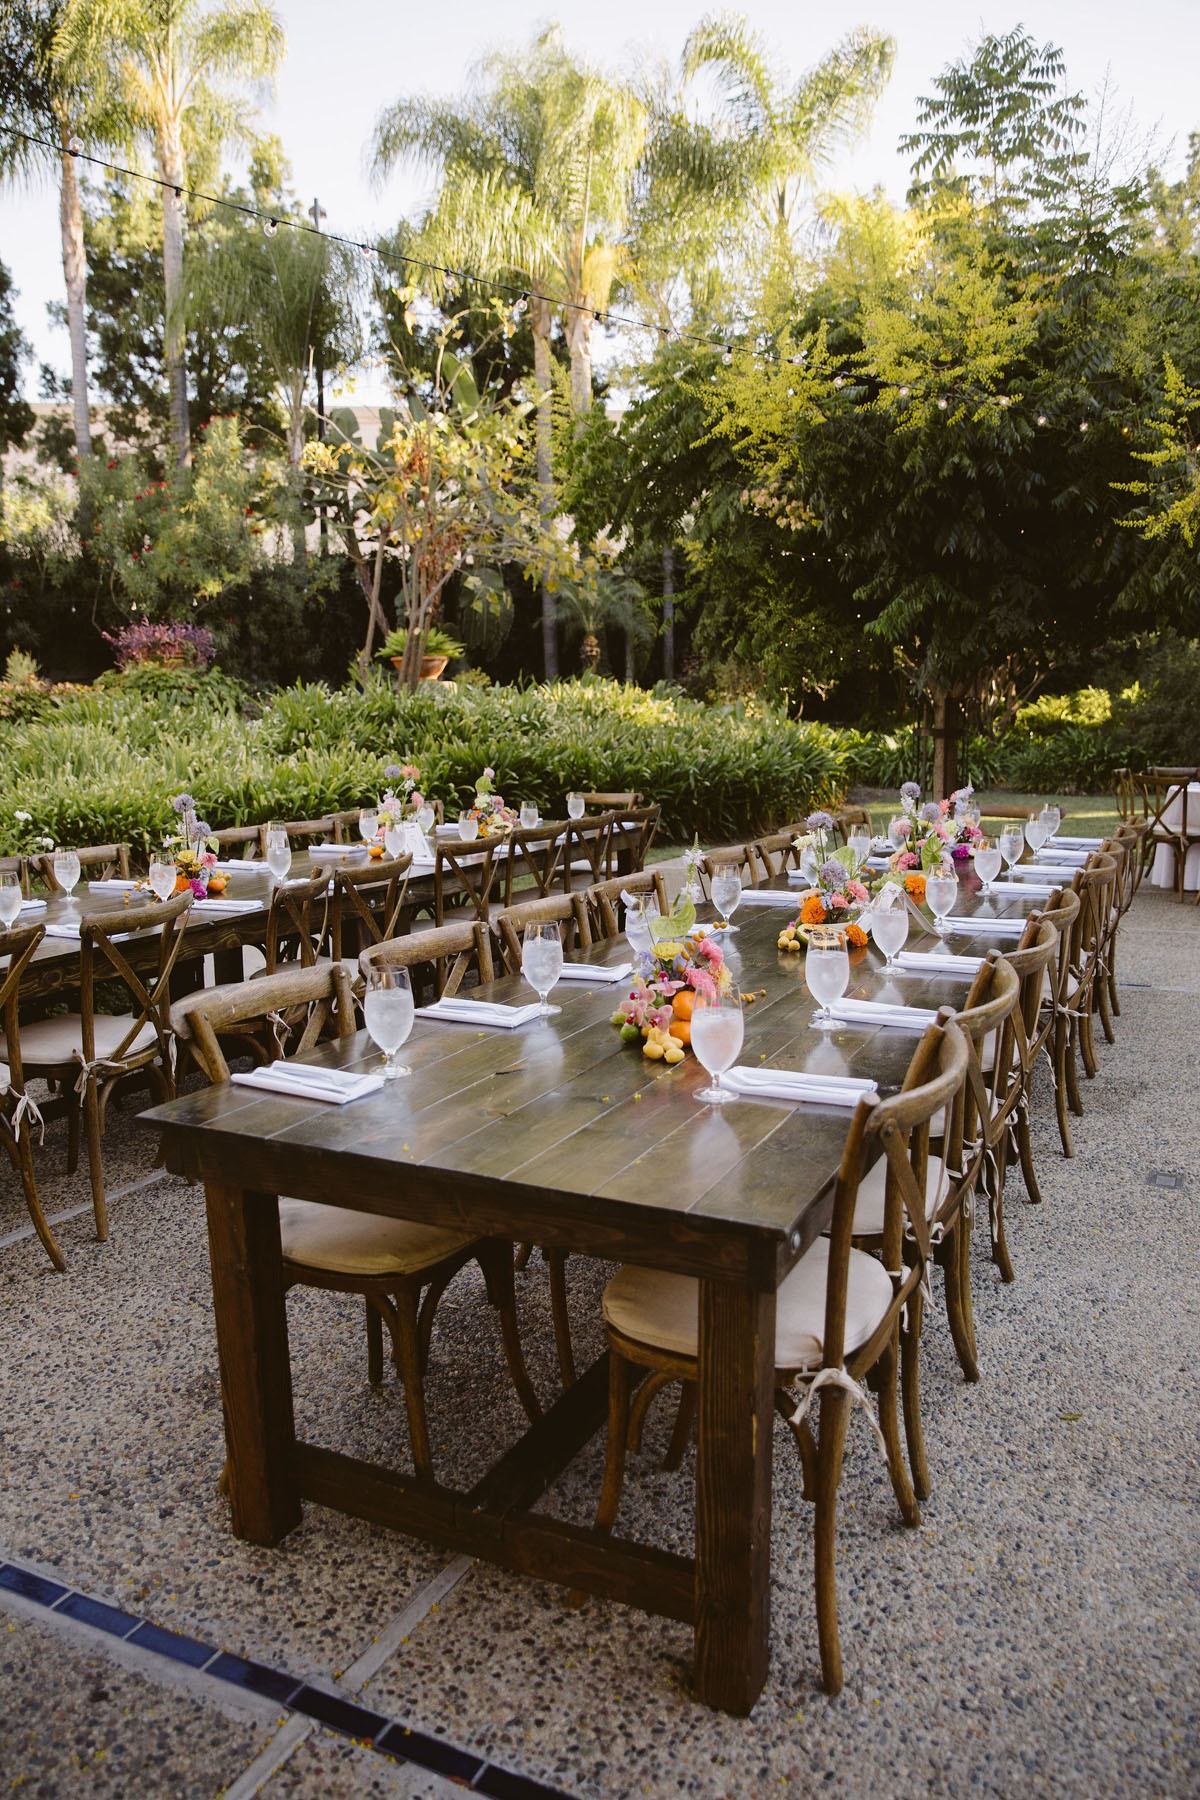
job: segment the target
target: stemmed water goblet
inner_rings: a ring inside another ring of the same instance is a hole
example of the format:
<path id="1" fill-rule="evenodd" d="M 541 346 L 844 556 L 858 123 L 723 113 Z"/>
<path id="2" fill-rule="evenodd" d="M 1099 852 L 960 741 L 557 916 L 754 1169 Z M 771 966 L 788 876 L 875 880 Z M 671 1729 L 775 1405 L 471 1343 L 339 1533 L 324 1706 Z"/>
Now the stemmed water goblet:
<path id="1" fill-rule="evenodd" d="M 1019 823 L 1015 822 L 1004 827 L 999 836 L 999 850 L 1009 871 L 1020 858 L 1024 844 L 1024 831 Z"/>
<path id="2" fill-rule="evenodd" d="M 1058 830 L 1061 823 L 1062 815 L 1061 808 L 1051 803 L 1045 803 L 1038 817 L 1046 823 L 1046 841 L 1052 840 Z"/>
<path id="3" fill-rule="evenodd" d="M 894 967 L 897 954 L 907 941 L 909 922 L 907 908 L 902 900 L 894 905 L 876 905 L 867 917 L 871 935 L 876 945 L 886 958 L 885 967 L 891 971 Z"/>
<path id="4" fill-rule="evenodd" d="M 841 930 L 826 928 L 811 928 L 805 962 L 805 979 L 811 994 L 819 1005 L 810 1022 L 824 1030 L 835 1022 L 829 1005 L 844 995 L 849 983 L 849 960 L 845 935 Z"/>
<path id="5" fill-rule="evenodd" d="M 1035 856 L 1050 836 L 1049 822 L 1042 812 L 1031 812 L 1024 827 L 1025 838 Z"/>
<path id="6" fill-rule="evenodd" d="M 869 826 L 859 824 L 854 826 L 848 837 L 848 846 L 856 858 L 856 866 L 860 869 L 870 851 L 872 840 Z"/>
<path id="7" fill-rule="evenodd" d="M 475 840 L 478 836 L 479 820 L 467 810 L 459 813 L 458 824 L 458 834 L 461 841 L 468 842 Z"/>
<path id="8" fill-rule="evenodd" d="M 19 874 L 15 871 L 0 872 L 0 921 L 6 931 L 11 928 L 20 912 L 23 897 L 21 890 Z"/>
<path id="9" fill-rule="evenodd" d="M 427 836 L 436 819 L 436 809 L 426 801 L 416 811 L 416 823 L 423 836 Z"/>
<path id="10" fill-rule="evenodd" d="M 403 824 L 392 815 L 384 829 L 384 840 L 385 854 L 389 860 L 395 860 L 402 852 L 405 841 L 405 834 Z"/>
<path id="11" fill-rule="evenodd" d="M 730 1091 L 721 1087 L 720 1075 L 732 1067 L 741 1051 L 744 1037 L 744 1024 L 740 991 L 735 986 L 730 986 L 707 994 L 696 991 L 691 1019 L 690 1045 L 697 1060 L 712 1078 L 711 1084 L 696 1091 L 695 1099 L 712 1104 L 723 1104 L 730 1096 Z"/>
<path id="12" fill-rule="evenodd" d="M 408 969 L 372 963 L 365 972 L 364 1021 L 368 1034 L 384 1054 L 383 1077 L 388 1081 L 410 1074 L 411 1070 L 394 1062 L 395 1053 L 409 1037 L 414 1019 L 414 1002 Z"/>
<path id="13" fill-rule="evenodd" d="M 1000 871 L 1002 860 L 1000 848 L 986 838 L 982 838 L 975 846 L 973 856 L 975 869 L 983 884 L 982 893 L 989 894 L 993 892 L 993 884 Z"/>
<path id="14" fill-rule="evenodd" d="M 741 901 L 742 883 L 740 871 L 736 863 L 720 863 L 715 867 L 712 877 L 710 890 L 712 902 L 722 917 L 720 929 L 726 932 L 735 932 L 738 928 L 729 922 Z"/>
<path id="15" fill-rule="evenodd" d="M 287 831 L 281 826 L 273 824 L 268 827 L 266 842 L 266 862 L 276 881 L 281 884 L 286 877 L 291 866 L 292 856 L 290 841 Z"/>
<path id="16" fill-rule="evenodd" d="M 75 912 L 74 890 L 80 879 L 81 869 L 79 856 L 75 850 L 60 846 L 54 853 L 53 862 L 53 872 L 56 883 L 63 890 L 65 897 L 65 910 L 71 913 Z"/>
<path id="17" fill-rule="evenodd" d="M 165 855 L 151 857 L 148 870 L 148 882 L 152 892 L 160 902 L 165 902 L 173 893 L 177 884 L 178 874 L 174 861 Z"/>
<path id="18" fill-rule="evenodd" d="M 556 923 L 526 925 L 524 930 L 521 963 L 523 976 L 536 991 L 540 1000 L 539 1017 L 545 1018 L 561 1011 L 559 1007 L 550 1005 L 548 996 L 560 978 L 563 965 L 563 955 L 560 931 Z"/>
<path id="19" fill-rule="evenodd" d="M 958 891 L 958 884 L 952 863 L 945 860 L 929 873 L 926 880 L 926 898 L 935 917 L 935 929 L 939 936 L 945 935 L 944 920 L 952 910 Z"/>
<path id="20" fill-rule="evenodd" d="M 379 828 L 378 812 L 376 808 L 369 807 L 360 810 L 358 824 L 360 836 L 365 844 L 370 844 L 375 841 Z"/>

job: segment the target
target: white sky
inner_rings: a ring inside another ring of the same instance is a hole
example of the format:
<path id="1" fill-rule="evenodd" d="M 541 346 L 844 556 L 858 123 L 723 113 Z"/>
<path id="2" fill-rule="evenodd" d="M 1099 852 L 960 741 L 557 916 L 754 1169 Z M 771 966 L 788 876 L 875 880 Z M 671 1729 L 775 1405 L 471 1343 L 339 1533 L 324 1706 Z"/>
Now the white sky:
<path id="1" fill-rule="evenodd" d="M 703 0 L 604 0 L 568 0 L 544 11 L 513 0 L 443 0 L 418 7 L 377 0 L 336 7 L 323 0 L 274 0 L 287 31 L 288 49 L 275 100 L 264 109 L 264 122 L 279 134 L 292 164 L 296 190 L 308 202 L 319 194 L 330 230 L 362 238 L 387 229 L 428 197 L 429 178 L 414 171 L 398 172 L 382 192 L 374 192 L 365 172 L 364 149 L 380 106 L 405 92 L 450 93 L 464 84 L 470 66 L 485 49 L 527 41 L 540 21 L 558 18 L 574 48 L 596 61 L 618 65 L 639 51 L 675 60 L 690 27 L 707 10 Z M 897 139 L 914 124 L 916 95 L 929 92 L 933 77 L 985 31 L 1007 32 L 1021 22 L 1036 38 L 1064 48 L 1069 82 L 1091 96 L 1109 76 L 1118 108 L 1130 108 L 1139 133 L 1154 133 L 1157 159 L 1173 177 L 1181 173 L 1188 132 L 1200 128 L 1195 72 L 1200 62 L 1200 4 L 1192 0 L 1026 0 L 1021 8 L 986 4 L 977 11 L 946 0 L 868 0 L 835 18 L 825 9 L 761 0 L 739 6 L 793 76 L 816 61 L 842 31 L 860 22 L 890 32 L 899 44 L 894 71 L 868 136 L 831 171 L 829 186 L 862 190 L 881 182 L 896 201 L 903 199 L 908 169 L 896 152 Z M 48 186 L 32 192 L 0 191 L 0 256 L 15 278 L 17 320 L 35 347 L 35 362 L 26 369 L 25 392 L 35 398 L 37 359 L 65 368 L 70 363 L 65 330 L 50 327 L 44 304 L 63 293 L 56 192 Z"/>

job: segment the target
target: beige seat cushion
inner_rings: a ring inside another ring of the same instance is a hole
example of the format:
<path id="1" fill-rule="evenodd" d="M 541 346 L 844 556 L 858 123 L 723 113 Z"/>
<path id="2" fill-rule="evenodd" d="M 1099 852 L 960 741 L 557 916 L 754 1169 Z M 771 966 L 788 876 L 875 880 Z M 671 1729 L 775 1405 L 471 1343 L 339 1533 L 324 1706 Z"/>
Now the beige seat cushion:
<path id="1" fill-rule="evenodd" d="M 78 1013 L 70 1013 L 20 1026 L 21 1057 L 25 1066 L 55 1066 L 67 1064 L 82 1057 L 82 1020 Z M 114 1055 L 133 1023 L 132 1015 L 98 1015 L 94 1016 L 95 1057 L 104 1060 Z M 157 1038 L 153 1026 L 145 1022 L 123 1054 L 130 1056 L 156 1046 Z"/>
<path id="2" fill-rule="evenodd" d="M 283 1254 L 292 1261 L 312 1268 L 359 1276 L 415 1273 L 476 1241 L 473 1234 L 290 1198 L 280 1198 L 279 1211 Z"/>
<path id="3" fill-rule="evenodd" d="M 603 1296 L 604 1320 L 623 1336 L 672 1354 L 694 1358 L 698 1352 L 698 1284 L 695 1279 L 626 1265 L 609 1281 Z M 808 1250 L 782 1284 L 777 1294 L 775 1365 L 780 1370 L 812 1369 L 821 1363 L 828 1268 L 828 1240 L 820 1239 Z M 852 1250 L 848 1279 L 844 1349 L 847 1355 L 867 1341 L 887 1312 L 893 1297 L 892 1281 L 875 1257 Z"/>
<path id="4" fill-rule="evenodd" d="M 881 1234 L 884 1227 L 886 1171 L 888 1166 L 886 1157 L 880 1157 L 872 1166 L 859 1184 L 854 1217 L 853 1232 L 855 1236 L 869 1236 Z M 935 1157 L 931 1152 L 926 1175 L 926 1218 L 933 1218 L 948 1189 L 948 1183 L 940 1157 Z"/>

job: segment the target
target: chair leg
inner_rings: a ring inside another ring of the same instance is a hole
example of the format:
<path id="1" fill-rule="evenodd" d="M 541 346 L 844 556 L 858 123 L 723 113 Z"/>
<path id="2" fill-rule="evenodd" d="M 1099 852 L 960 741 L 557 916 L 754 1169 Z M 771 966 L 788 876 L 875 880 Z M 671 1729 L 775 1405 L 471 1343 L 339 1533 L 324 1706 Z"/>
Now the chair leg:
<path id="1" fill-rule="evenodd" d="M 1093 1023 L 1094 992 L 1088 1005 L 1078 1013 L 1078 1042 L 1087 1079 L 1094 1080 L 1098 1072 L 1098 1060 L 1096 1054 Z"/>
<path id="2" fill-rule="evenodd" d="M 524 1360 L 516 1309 L 513 1270 L 513 1248 L 509 1240 L 496 1240 L 480 1247 L 478 1258 L 484 1271 L 489 1297 L 499 1314 L 504 1352 L 517 1394 L 530 1421 L 535 1422 L 542 1416 L 541 1407 L 529 1376 Z"/>
<path id="3" fill-rule="evenodd" d="M 416 1474 L 422 1479 L 433 1480 L 433 1472 L 419 1351 L 416 1290 L 412 1287 L 402 1285 L 387 1297 L 380 1295 L 375 1297 L 375 1303 L 391 1337 L 394 1363 L 404 1388 L 410 1436 L 410 1449 Z"/>
<path id="4" fill-rule="evenodd" d="M 830 1695 L 841 1692 L 843 1677 L 837 1611 L 836 1572 L 836 1508 L 849 1407 L 849 1397 L 840 1387 L 822 1389 L 816 1480 L 814 1546 L 816 1604 L 823 1688 Z"/>
<path id="5" fill-rule="evenodd" d="M 904 1420 L 913 1488 L 919 1500 L 928 1499 L 931 1487 L 923 1439 L 919 1389 L 919 1346 L 923 1312 L 923 1298 L 919 1287 L 910 1295 L 905 1307 L 905 1322 L 901 1328 L 901 1383 Z"/>
<path id="6" fill-rule="evenodd" d="M 1107 980 L 1111 1011 L 1114 1017 L 1121 1017 L 1121 1009 L 1115 970 L 1116 944 L 1116 937 L 1115 933 L 1109 948 Z"/>
<path id="7" fill-rule="evenodd" d="M 565 1272 L 567 1253 L 559 1248 L 546 1251 L 548 1261 L 553 1324 L 556 1347 L 564 1388 L 573 1386 L 577 1378 L 573 1352 Z"/>
<path id="8" fill-rule="evenodd" d="M 1097 1004 L 1106 1041 L 1110 1044 L 1115 1044 L 1115 1036 L 1111 1003 L 1111 975 L 1107 969 L 1099 972 L 1096 987 Z"/>
<path id="9" fill-rule="evenodd" d="M 910 1526 L 920 1525 L 920 1510 L 904 1459 L 899 1426 L 898 1385 L 898 1349 L 894 1337 L 876 1365 L 875 1375 L 879 1420 L 886 1447 L 889 1472 L 896 1500 L 905 1523 Z"/>
<path id="10" fill-rule="evenodd" d="M 35 1231 L 56 1270 L 63 1273 L 66 1268 L 66 1260 L 53 1235 L 45 1218 L 37 1190 L 31 1149 L 27 1129 L 13 1140 L 6 1135 L 3 1142 L 20 1177 L 25 1200 Z"/>
<path id="11" fill-rule="evenodd" d="M 1061 1016 L 1055 1020 L 1052 1069 L 1057 1122 L 1064 1156 L 1069 1159 L 1074 1157 L 1073 1143 L 1068 1113 L 1068 1101 L 1066 1081 L 1067 1028 L 1065 1020 Z"/>
<path id="12" fill-rule="evenodd" d="M 631 1385 L 631 1365 L 616 1349 L 609 1346 L 609 1396 L 605 1472 L 593 1528 L 597 1536 L 611 1535 L 618 1511 L 622 1489 L 629 1420 L 629 1405 Z M 573 1589 L 568 1593 L 568 1605 L 578 1610 L 588 1597 L 583 1590 Z"/>
<path id="13" fill-rule="evenodd" d="M 972 1215 L 964 1215 L 957 1231 L 959 1259 L 959 1280 L 958 1295 L 961 1314 L 971 1357 L 977 1368 L 978 1364 L 978 1352 L 973 1307 L 971 1280 L 971 1243 L 973 1232 Z"/>
<path id="14" fill-rule="evenodd" d="M 1078 1059 L 1082 1054 L 1077 1016 L 1072 1014 L 1069 1020 L 1066 1053 L 1066 1078 L 1068 1102 L 1071 1110 L 1076 1116 L 1083 1116 L 1083 1111 L 1078 1072 Z"/>
<path id="15" fill-rule="evenodd" d="M 1003 1282 L 1011 1283 L 1015 1277 L 1007 1246 L 1004 1225 L 1004 1197 L 1007 1151 L 1007 1133 L 996 1147 L 992 1182 L 989 1192 L 990 1221 L 992 1242 L 992 1260 L 999 1270 Z"/>
<path id="16" fill-rule="evenodd" d="M 663 1470 L 673 1472 L 679 1468 L 690 1438 L 697 1405 L 697 1388 L 693 1381 L 685 1381 L 682 1385 L 674 1428 L 663 1464 Z"/>
<path id="17" fill-rule="evenodd" d="M 1041 1204 L 1042 1198 L 1034 1166 L 1029 1116 L 1029 1105 L 1027 1095 L 1017 1109 L 1015 1123 L 1018 1152 L 1022 1176 L 1030 1203 Z"/>
<path id="18" fill-rule="evenodd" d="M 379 1312 L 372 1303 L 371 1299 L 367 1298 L 365 1303 L 368 1364 L 368 1380 L 370 1385 L 377 1386 L 382 1383 L 383 1373 L 383 1346 L 382 1342 L 383 1320 Z"/>
<path id="19" fill-rule="evenodd" d="M 88 1081 L 83 1098 L 83 1122 L 87 1150 L 97 1237 L 102 1242 L 108 1240 L 109 1226 L 101 1156 L 101 1138 L 99 1097 L 95 1081 Z"/>
<path id="20" fill-rule="evenodd" d="M 961 1217 L 943 1241 L 943 1267 L 947 1316 L 951 1336 L 966 1382 L 976 1382 L 980 1378 L 972 1340 L 964 1318 L 963 1289 L 964 1274 L 963 1239 L 965 1235 L 964 1222 Z M 969 1282 L 969 1267 L 965 1273 Z"/>

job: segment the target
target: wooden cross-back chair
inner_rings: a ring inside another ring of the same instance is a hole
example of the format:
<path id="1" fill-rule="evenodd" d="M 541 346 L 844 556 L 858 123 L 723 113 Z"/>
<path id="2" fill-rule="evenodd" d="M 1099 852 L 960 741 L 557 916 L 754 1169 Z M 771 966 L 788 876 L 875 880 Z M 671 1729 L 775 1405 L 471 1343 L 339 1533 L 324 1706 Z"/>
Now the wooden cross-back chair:
<path id="1" fill-rule="evenodd" d="M 31 1141 L 32 1119 L 41 1117 L 26 1094 L 19 1024 L 19 995 L 22 975 L 44 935 L 43 923 L 0 931 L 0 958 L 7 964 L 0 973 L 0 1020 L 3 1030 L 0 1067 L 0 1141 L 19 1180 L 33 1226 L 55 1269 L 61 1272 L 66 1268 L 66 1260 L 44 1216 L 36 1184 Z"/>
<path id="2" fill-rule="evenodd" d="M 637 805 L 619 810 L 613 822 L 610 836 L 608 864 L 609 873 L 630 873 L 642 870 L 657 831 L 662 806 L 654 805 Z"/>
<path id="3" fill-rule="evenodd" d="M 239 853 L 241 860 L 249 862 L 259 861 L 262 849 L 264 827 L 260 824 L 247 824 L 223 828 L 211 834 L 217 843 L 219 852 L 225 860 L 236 860 L 229 855 L 235 851 Z"/>
<path id="4" fill-rule="evenodd" d="M 1121 1012 L 1116 976 L 1118 935 L 1121 923 L 1132 902 L 1136 888 L 1134 868 L 1138 845 L 1132 836 L 1119 834 L 1102 842 L 1101 854 L 1111 858 L 1115 865 L 1115 875 L 1102 937 L 1095 989 L 1095 1009 L 1099 1012 L 1106 1040 L 1110 1043 L 1115 1042 L 1114 1020 Z"/>
<path id="5" fill-rule="evenodd" d="M 1081 905 L 1068 939 L 1068 964 L 1059 998 L 1059 1028 L 1065 1043 L 1065 1069 L 1067 1104 L 1078 1117 L 1084 1114 L 1078 1076 L 1077 1060 L 1081 1060 L 1088 1079 L 1093 1079 L 1098 1070 L 1092 1017 L 1099 1003 L 1096 988 L 1101 972 L 1103 951 L 1116 884 L 1117 870 L 1115 859 L 1100 852 L 1093 852 L 1084 869 L 1076 873 L 1072 885 Z"/>
<path id="6" fill-rule="evenodd" d="M 477 919 L 419 931 L 372 945 L 360 955 L 359 966 L 364 975 L 371 966 L 400 967 L 409 969 L 415 1003 L 420 1006 L 458 993 L 465 978 L 472 974 L 480 985 L 491 981 L 495 974 L 489 927 Z"/>
<path id="7" fill-rule="evenodd" d="M 194 1059 L 210 1083 L 217 1084 L 231 1079 L 226 1045 L 250 1046 L 255 1062 L 268 1063 L 290 1055 L 301 1055 L 329 1036 L 348 1037 L 356 1031 L 356 1017 L 349 975 L 343 964 L 326 962 L 306 967 L 298 965 L 249 981 L 197 992 L 186 999 Z M 288 1015 L 303 1017 L 291 1043 L 277 1032 L 250 1027 L 268 1025 Z"/>
<path id="8" fill-rule="evenodd" d="M 448 905 L 458 902 L 470 905 L 476 919 L 486 926 L 490 917 L 490 898 L 500 867 L 494 843 L 476 841 L 453 844 L 439 839 L 435 851 L 434 888 L 434 918 L 439 927 L 444 924 Z"/>
<path id="9" fill-rule="evenodd" d="M 1125 903 L 1126 909 L 1140 888 L 1147 864 L 1147 849 L 1150 832 L 1150 821 L 1144 817 L 1137 817 L 1119 824 L 1116 834 L 1118 840 L 1126 842 L 1131 849 L 1129 879 L 1126 885 L 1127 899 Z"/>
<path id="10" fill-rule="evenodd" d="M 392 860 L 378 860 L 353 867 L 335 866 L 333 870 L 334 891 L 331 937 L 333 958 L 339 961 L 346 957 L 355 957 L 370 945 L 398 935 L 412 857 L 406 853 Z"/>
<path id="11" fill-rule="evenodd" d="M 492 920 L 492 929 L 498 941 L 505 972 L 518 975 L 521 971 L 522 933 L 527 925 L 557 923 L 565 951 L 590 947 L 592 939 L 585 894 L 575 893 L 535 899 L 505 909 Z"/>
<path id="12" fill-rule="evenodd" d="M 481 1264 L 490 1303 L 498 1309 L 505 1357 L 522 1405 L 532 1422 L 541 1411 L 524 1363 L 517 1322 L 511 1243 L 454 1230 L 280 1196 L 278 1210 L 284 1287 L 302 1286 L 362 1295 L 366 1312 L 368 1381 L 377 1386 L 383 1379 L 383 1329 L 388 1330 L 394 1365 L 404 1390 L 413 1467 L 420 1480 L 435 1479 L 423 1382 L 436 1308 L 450 1281 L 472 1259 Z M 199 1004 L 192 1013 L 192 1026 L 206 1072 L 215 1083 L 230 1079 L 219 1038 L 265 1026 L 272 1014 L 307 1007 L 310 1023 L 295 1049 L 310 1049 L 331 1025 L 336 1039 L 346 1041 L 354 1032 L 354 1010 L 346 968 L 337 962 L 244 983 L 208 1008 Z M 378 958 L 413 943 L 410 939 L 375 946 L 364 956 Z"/>
<path id="13" fill-rule="evenodd" d="M 0 856 L 0 874 L 12 874 L 17 875 L 22 896 L 27 899 L 32 895 L 30 879 L 29 859 L 22 855 Z"/>
<path id="14" fill-rule="evenodd" d="M 618 915 L 618 903 L 622 894 L 627 892 L 641 900 L 654 903 L 662 916 L 670 910 L 664 880 L 659 869 L 649 869 L 627 877 L 616 877 L 588 889 L 582 898 L 586 906 L 589 929 L 593 940 L 616 938 L 623 931 L 623 921 Z"/>
<path id="15" fill-rule="evenodd" d="M 1192 844 L 1200 841 L 1200 798 L 1189 793 L 1189 785 L 1200 781 L 1200 768 L 1185 766 L 1153 766 L 1143 778 L 1147 801 L 1146 811 L 1150 827 L 1146 842 L 1147 855 L 1151 854 L 1161 846 L 1170 847 L 1174 860 L 1174 883 L 1179 901 L 1184 900 L 1184 876 L 1188 851 Z M 1177 815 L 1168 820 L 1167 814 Z"/>
<path id="16" fill-rule="evenodd" d="M 264 942 L 265 974 L 271 974 L 286 964 L 312 967 L 321 956 L 330 953 L 333 919 L 337 910 L 330 892 L 333 870 L 323 866 L 309 877 L 272 883 Z"/>
<path id="17" fill-rule="evenodd" d="M 1127 766 L 1115 769 L 1113 776 L 1113 787 L 1119 816 L 1123 823 L 1130 823 L 1139 819 L 1146 819 L 1148 815 L 1148 801 L 1144 781 Z"/>
<path id="18" fill-rule="evenodd" d="M 766 881 L 786 871 L 800 866 L 800 852 L 797 846 L 795 832 L 789 829 L 766 835 L 752 841 L 748 848 L 750 862 L 755 871 L 755 883 L 759 880 Z"/>
<path id="19" fill-rule="evenodd" d="M 193 896 L 190 891 L 167 900 L 81 918 L 79 1010 L 24 1024 L 20 1031 L 24 1074 L 63 1084 L 77 1102 L 68 1109 L 68 1174 L 77 1167 L 81 1114 L 85 1133 L 97 1235 L 102 1241 L 108 1236 L 108 1217 L 100 1146 L 110 1094 L 119 1081 L 133 1074 L 144 1073 L 158 1099 L 170 1099 L 174 1093 L 174 1042 L 169 1023 L 170 979 L 183 948 Z M 157 967 L 145 976 L 132 966 L 118 940 L 123 934 L 159 930 Z M 99 1012 L 96 1006 L 96 983 L 116 980 L 125 989 L 134 1010 L 121 1014 Z"/>
<path id="20" fill-rule="evenodd" d="M 628 810 L 641 806 L 643 796 L 635 790 L 605 792 L 597 791 L 583 793 L 585 809 L 592 811 Z"/>
<path id="21" fill-rule="evenodd" d="M 1020 1093 L 1009 1120 L 1010 1146 L 1016 1149 L 1029 1202 L 1040 1205 L 1042 1197 L 1035 1168 L 1030 1124 L 1034 1070 L 1038 1056 L 1043 1053 L 1052 1058 L 1051 1042 L 1054 1028 L 1054 1005 L 1047 998 L 1057 975 L 1057 960 L 1061 939 L 1058 920 L 1067 926 L 1078 908 L 1078 898 L 1069 890 L 1049 912 L 1031 915 L 1019 945 L 1004 952 L 1005 961 L 1016 971 L 1020 984 L 1020 995 L 1011 1025 L 1020 1073 Z"/>
<path id="22" fill-rule="evenodd" d="M 613 832 L 620 814 L 615 810 L 607 810 L 584 815 L 582 819 L 566 821 L 567 844 L 564 853 L 564 887 L 571 888 L 577 875 L 584 887 L 602 882 L 611 873 Z"/>
<path id="23" fill-rule="evenodd" d="M 1049 923 L 1056 933 L 1053 955 L 1046 968 L 1035 1012 L 1024 1012 L 1029 1039 L 1029 1058 L 1026 1073 L 1026 1109 L 1032 1105 L 1033 1070 L 1039 1056 L 1045 1056 L 1055 1099 L 1056 1115 L 1064 1157 L 1074 1155 L 1069 1119 L 1068 1053 L 1070 1046 L 1069 1002 L 1072 979 L 1072 941 L 1082 905 L 1074 882 L 1031 913 L 1015 953 L 1018 958 L 1037 941 L 1040 928 Z M 1041 1200 L 1033 1168 L 1032 1155 L 1021 1154 L 1022 1174 L 1031 1199 Z"/>
<path id="24" fill-rule="evenodd" d="M 1015 1278 L 1005 1236 L 1004 1199 L 1009 1147 L 1023 1091 L 1020 1038 L 1024 1035 L 1020 1018 L 1021 978 L 1011 964 L 998 950 L 991 950 L 973 980 L 962 1008 L 954 1016 L 969 1041 L 968 1075 L 961 1102 L 955 1167 L 975 1171 L 975 1181 L 988 1198 L 992 1259 L 1006 1284 Z M 969 1262 L 964 1250 L 965 1315 L 974 1345 Z M 963 1231 L 964 1244 L 970 1231 Z M 977 1370 L 967 1377 L 977 1379 Z"/>
<path id="25" fill-rule="evenodd" d="M 337 842 L 333 815 L 329 814 L 318 818 L 303 820 L 281 821 L 278 826 L 287 833 L 289 843 L 300 843 L 311 850 L 318 850 L 323 843 Z M 259 827 L 261 853 L 265 859 L 270 823 L 264 823 Z"/>
<path id="26" fill-rule="evenodd" d="M 897 1384 L 901 1317 L 908 1308 L 918 1331 L 922 1284 L 933 1251 L 924 1199 L 931 1121 L 951 1106 L 965 1079 L 968 1052 L 963 1035 L 945 1008 L 922 1039 L 921 1081 L 875 1106 L 863 1099 L 853 1114 L 837 1178 L 830 1229 L 800 1257 L 777 1290 L 775 1314 L 776 1405 L 791 1427 L 801 1458 L 804 1497 L 815 1504 L 815 1591 L 823 1682 L 828 1693 L 841 1691 L 842 1673 L 836 1594 L 836 1507 L 851 1403 L 869 1408 L 863 1384 L 874 1390 L 893 1490 L 905 1524 L 920 1524 L 919 1504 L 908 1474 L 900 1438 Z M 611 1359 L 606 1468 L 594 1529 L 605 1536 L 613 1530 L 621 1495 L 627 1446 L 637 1448 L 647 1405 L 667 1383 L 678 1380 L 695 1394 L 701 1302 L 699 1284 L 690 1277 L 626 1265 L 606 1285 L 603 1306 Z M 880 1257 L 853 1247 L 855 1209 L 866 1169 L 880 1154 L 887 1159 Z M 691 1428 L 687 1409 L 681 1408 L 667 1461 L 676 1467 Z M 650 1371 L 631 1408 L 634 1369 Z"/>
<path id="27" fill-rule="evenodd" d="M 533 882 L 533 896 L 544 899 L 552 893 L 557 882 L 565 887 L 569 885 L 565 872 L 564 853 L 568 846 L 567 821 L 549 821 L 530 828 L 516 827 L 508 835 L 507 852 L 503 865 L 503 906 L 512 906 L 514 890 L 518 882 Z"/>
<path id="28" fill-rule="evenodd" d="M 129 847 L 125 842 L 85 847 L 77 850 L 82 880 L 95 879 L 131 878 Z M 49 895 L 61 894 L 63 890 L 54 873 L 54 853 L 28 859 Z"/>

